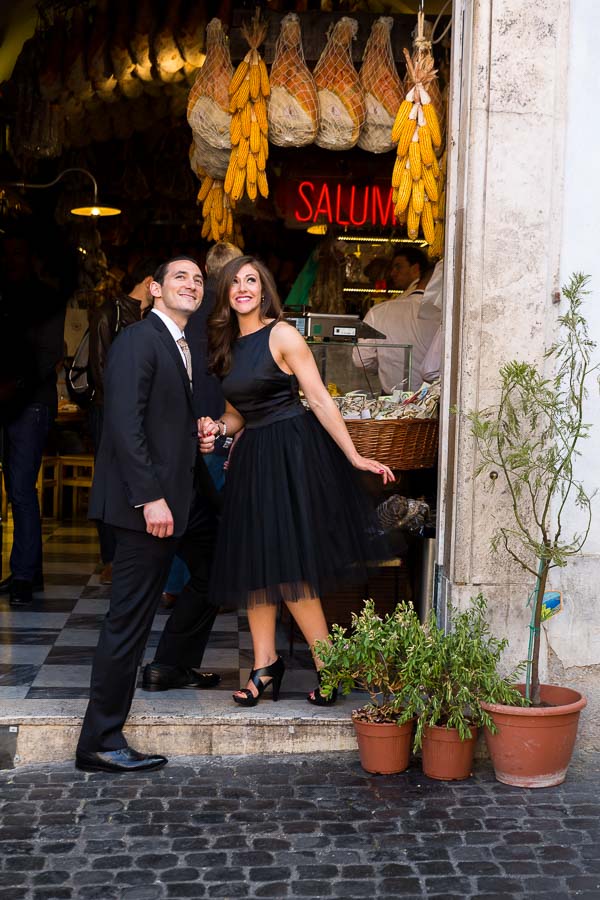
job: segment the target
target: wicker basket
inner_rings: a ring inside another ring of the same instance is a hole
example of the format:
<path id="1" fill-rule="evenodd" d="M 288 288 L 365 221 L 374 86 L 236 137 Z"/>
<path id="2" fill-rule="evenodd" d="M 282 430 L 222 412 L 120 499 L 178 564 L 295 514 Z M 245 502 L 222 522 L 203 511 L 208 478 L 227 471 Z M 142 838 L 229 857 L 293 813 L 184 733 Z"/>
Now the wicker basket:
<path id="1" fill-rule="evenodd" d="M 432 467 L 435 463 L 438 446 L 438 419 L 411 419 L 376 420 L 372 419 L 360 420 L 344 420 L 357 450 L 361 455 L 375 459 L 397 470 L 412 470 Z"/>

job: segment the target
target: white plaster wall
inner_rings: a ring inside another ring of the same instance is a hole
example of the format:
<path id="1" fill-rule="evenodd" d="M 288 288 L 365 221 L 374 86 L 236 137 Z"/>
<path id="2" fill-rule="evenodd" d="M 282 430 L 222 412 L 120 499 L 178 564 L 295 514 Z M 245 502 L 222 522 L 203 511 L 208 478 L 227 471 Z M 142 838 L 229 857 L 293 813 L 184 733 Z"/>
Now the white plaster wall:
<path id="1" fill-rule="evenodd" d="M 554 193 L 562 178 L 569 0 L 540 0 L 533 7 L 518 0 L 482 0 L 473 5 L 469 117 L 466 134 L 459 135 L 463 155 L 456 165 L 466 167 L 462 269 L 453 274 L 462 281 L 458 325 L 460 375 L 457 396 L 459 410 L 482 408 L 497 401 L 499 367 L 511 357 L 539 361 L 544 357 L 547 320 L 557 317 L 551 298 L 559 282 L 560 213 L 554 202 Z M 462 420 L 458 429 L 454 485 L 453 551 L 449 574 L 454 584 L 504 585 L 508 579 L 526 584 L 521 573 L 506 560 L 491 555 L 489 545 L 498 520 L 504 520 L 506 507 L 500 486 L 490 493 L 491 483 L 472 479 L 477 457 L 468 424 Z"/>
<path id="2" fill-rule="evenodd" d="M 600 145 L 600 71 L 598 67 L 598 55 L 600 51 L 600 5 L 594 0 L 573 0 L 571 14 L 568 83 L 568 121 L 565 158 L 565 187 L 562 204 L 561 283 L 565 283 L 572 271 L 581 271 L 591 276 L 591 295 L 583 307 L 592 338 L 600 344 L 600 182 L 586 175 L 591 159 L 596 159 Z M 564 611 L 549 623 L 546 630 L 549 652 L 549 674 L 554 681 L 561 679 L 575 685 L 586 694 L 589 706 L 583 722 L 588 743 L 600 746 L 600 727 L 594 725 L 600 714 L 600 496 L 593 499 L 592 529 L 582 554 L 565 569 L 553 572 L 553 584 L 563 592 Z M 597 383 L 591 381 L 586 408 L 586 420 L 592 424 L 591 438 L 582 445 L 582 454 L 576 465 L 576 474 L 584 483 L 589 493 L 600 490 L 600 397 Z M 565 518 L 566 533 L 581 531 L 582 517 L 572 503 Z M 600 362 L 600 352 L 596 351 L 596 359 Z"/>
<path id="3" fill-rule="evenodd" d="M 456 81 L 453 102 L 465 105 L 451 152 L 449 180 L 464 181 L 464 190 L 455 190 L 451 220 L 463 223 L 448 258 L 454 258 L 454 309 L 448 308 L 460 354 L 455 399 L 460 410 L 486 407 L 498 400 L 498 368 L 513 357 L 541 363 L 565 303 L 555 304 L 555 293 L 573 269 L 592 273 L 595 297 L 586 310 L 593 336 L 600 341 L 600 272 L 599 231 L 600 185 L 593 168 L 600 144 L 600 4 L 595 0 L 541 0 L 531 5 L 518 0 L 464 0 L 467 57 L 463 58 L 459 102 Z M 502 554 L 492 554 L 489 541 L 497 523 L 511 521 L 506 492 L 483 478 L 473 479 L 477 456 L 468 423 L 459 418 L 452 454 L 453 468 L 446 475 L 454 499 L 446 560 L 450 599 L 460 606 L 481 589 L 487 597 L 494 633 L 510 638 L 507 667 L 526 657 L 529 613 L 525 605 L 534 581 Z M 596 503 L 596 516 L 585 554 L 554 575 L 552 585 L 562 589 L 566 609 L 544 627 L 541 658 L 542 677 L 585 690 L 589 705 L 581 727 L 581 742 L 586 746 L 600 745 L 600 642 L 600 503 Z M 594 387 L 588 405 L 588 419 L 597 425 L 593 438 L 587 445 L 579 467 L 591 491 L 600 487 L 600 399 Z M 575 523 L 575 509 L 569 510 L 570 525 Z"/>

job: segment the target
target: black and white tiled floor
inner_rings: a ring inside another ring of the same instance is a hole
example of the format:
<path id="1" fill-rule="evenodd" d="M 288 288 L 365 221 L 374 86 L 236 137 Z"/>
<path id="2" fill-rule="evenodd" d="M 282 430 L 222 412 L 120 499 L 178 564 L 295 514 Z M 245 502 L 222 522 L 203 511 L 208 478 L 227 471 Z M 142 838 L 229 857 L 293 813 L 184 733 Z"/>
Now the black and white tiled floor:
<path id="1" fill-rule="evenodd" d="M 29 607 L 17 610 L 10 608 L 7 595 L 0 596 L 0 700 L 66 700 L 87 698 L 93 654 L 102 620 L 108 608 L 111 587 L 99 585 L 100 562 L 95 527 L 87 521 L 67 522 L 45 520 L 43 525 L 45 592 L 35 595 L 35 602 Z M 203 669 L 221 674 L 220 690 L 230 692 L 245 683 L 252 664 L 252 652 L 247 620 L 244 614 L 227 613 L 218 616 L 204 657 Z M 315 686 L 315 674 L 307 646 L 296 637 L 293 655 L 288 654 L 288 630 L 280 626 L 278 633 L 278 646 L 286 662 L 286 674 L 281 695 L 291 697 L 305 694 Z M 166 610 L 158 609 L 145 653 L 146 662 L 151 659 L 168 614 Z M 2 530 L 2 578 L 7 574 L 12 531 L 10 517 Z M 138 688 L 136 696 L 146 698 L 150 696 Z M 192 704 L 195 691 L 183 692 L 179 695 L 189 695 Z"/>

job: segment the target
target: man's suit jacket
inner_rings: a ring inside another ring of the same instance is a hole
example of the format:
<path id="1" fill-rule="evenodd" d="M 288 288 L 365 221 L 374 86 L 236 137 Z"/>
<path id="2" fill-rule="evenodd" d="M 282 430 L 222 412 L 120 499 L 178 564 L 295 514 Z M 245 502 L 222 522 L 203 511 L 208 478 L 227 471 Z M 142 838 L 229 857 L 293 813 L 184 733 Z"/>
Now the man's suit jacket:
<path id="1" fill-rule="evenodd" d="M 114 526 L 141 531 L 146 530 L 142 504 L 164 497 L 173 515 L 175 536 L 180 536 L 186 530 L 195 483 L 201 490 L 211 482 L 205 465 L 198 452 L 197 426 L 188 376 L 178 348 L 167 328 L 157 315 L 151 313 L 143 321 L 129 326 L 116 339 L 110 349 L 105 372 L 105 419 L 90 498 L 89 517 Z"/>

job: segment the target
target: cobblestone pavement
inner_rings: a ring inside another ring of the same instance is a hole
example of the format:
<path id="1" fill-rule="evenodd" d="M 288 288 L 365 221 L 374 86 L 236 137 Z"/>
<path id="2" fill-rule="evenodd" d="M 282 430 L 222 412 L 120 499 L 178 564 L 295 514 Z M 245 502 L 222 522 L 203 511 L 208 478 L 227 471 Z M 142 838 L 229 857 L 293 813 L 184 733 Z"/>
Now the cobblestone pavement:
<path id="1" fill-rule="evenodd" d="M 160 900 L 164 898 L 408 898 L 526 898 L 599 900 L 600 896 L 600 753 L 578 754 L 565 784 L 555 789 L 519 790 L 496 783 L 488 763 L 478 761 L 475 775 L 467 783 L 447 784 L 427 780 L 416 764 L 403 775 L 384 777 L 368 776 L 360 767 L 355 752 L 299 756 L 178 758 L 163 770 L 143 776 L 76 773 L 72 764 L 39 765 L 0 773 L 0 898 L 36 900 Z"/>

